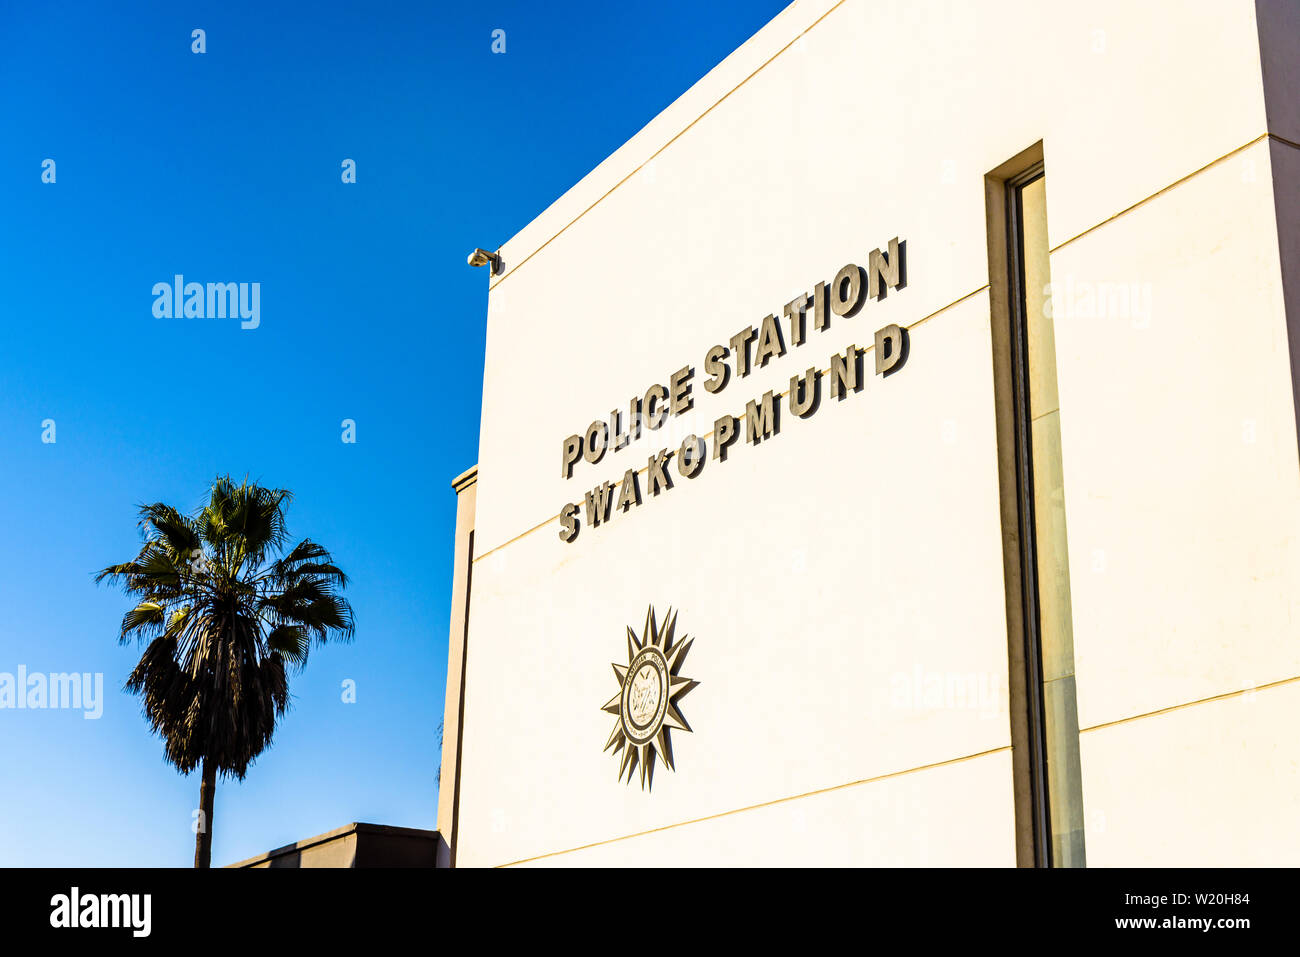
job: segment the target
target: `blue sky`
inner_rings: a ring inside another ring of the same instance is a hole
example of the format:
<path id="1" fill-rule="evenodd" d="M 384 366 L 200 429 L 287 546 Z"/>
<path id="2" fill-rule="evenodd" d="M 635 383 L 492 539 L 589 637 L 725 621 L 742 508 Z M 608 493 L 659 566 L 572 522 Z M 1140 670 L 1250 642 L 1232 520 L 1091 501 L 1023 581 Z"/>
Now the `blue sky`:
<path id="1" fill-rule="evenodd" d="M 469 250 L 503 243 L 780 10 L 781 0 L 665 1 L 650 6 L 602 3 L 10 3 L 0 9 L 0 500 L 0 672 L 103 672 L 106 703 L 98 721 L 71 710 L 0 710 L 0 865 L 190 865 L 199 781 L 167 766 L 134 698 L 120 690 L 141 649 L 115 641 L 126 599 L 91 574 L 136 552 L 135 505 L 160 500 L 191 510 L 219 472 L 293 490 L 289 531 L 324 543 L 349 574 L 357 627 L 355 643 L 318 649 L 292 684 L 293 708 L 244 782 L 218 785 L 212 862 L 220 865 L 357 820 L 427 828 L 436 826 L 436 730 L 443 711 L 454 498 L 448 481 L 477 459 L 487 275 L 464 264 Z M 155 319 L 151 288 L 179 273 L 196 282 L 260 282 L 260 327 L 243 331 L 235 319 Z M 193 28 L 206 30 L 206 53 L 191 53 Z M 341 183 L 342 161 L 356 161 L 357 183 Z M 340 440 L 345 418 L 356 420 L 356 444 Z M 494 29 L 505 29 L 506 53 L 491 52 Z M 356 681 L 357 703 L 342 702 L 344 680 Z M 44 159 L 55 160 L 55 183 L 41 182 Z"/>

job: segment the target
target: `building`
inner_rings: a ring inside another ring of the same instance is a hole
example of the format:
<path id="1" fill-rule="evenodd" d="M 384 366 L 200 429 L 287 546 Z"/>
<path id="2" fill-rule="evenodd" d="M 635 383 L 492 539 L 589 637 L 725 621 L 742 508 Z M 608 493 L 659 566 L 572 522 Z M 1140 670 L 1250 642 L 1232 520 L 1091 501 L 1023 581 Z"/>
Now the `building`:
<path id="1" fill-rule="evenodd" d="M 1273 865 L 1300 856 L 1300 460 L 1297 447 L 1300 350 L 1300 5 L 1290 0 L 1055 4 L 1018 0 L 797 0 L 505 245 L 491 266 L 479 465 L 459 479 L 453 614 L 439 822 L 445 865 Z"/>
<path id="2" fill-rule="evenodd" d="M 227 866 L 239 869 L 300 868 L 426 868 L 435 866 L 441 841 L 437 832 L 401 827 L 355 822 L 308 839 L 290 844 Z"/>

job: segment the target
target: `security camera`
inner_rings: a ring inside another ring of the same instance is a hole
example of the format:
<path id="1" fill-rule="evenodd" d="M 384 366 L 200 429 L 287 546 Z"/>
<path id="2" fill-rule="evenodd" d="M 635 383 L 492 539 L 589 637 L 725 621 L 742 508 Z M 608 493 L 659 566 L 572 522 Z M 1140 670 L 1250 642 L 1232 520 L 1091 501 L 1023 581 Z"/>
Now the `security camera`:
<path id="1" fill-rule="evenodd" d="M 497 254 L 489 252 L 480 248 L 475 248 L 468 258 L 468 264 L 474 267 L 478 267 L 491 264 L 491 271 L 494 275 L 500 271 L 500 258 Z"/>

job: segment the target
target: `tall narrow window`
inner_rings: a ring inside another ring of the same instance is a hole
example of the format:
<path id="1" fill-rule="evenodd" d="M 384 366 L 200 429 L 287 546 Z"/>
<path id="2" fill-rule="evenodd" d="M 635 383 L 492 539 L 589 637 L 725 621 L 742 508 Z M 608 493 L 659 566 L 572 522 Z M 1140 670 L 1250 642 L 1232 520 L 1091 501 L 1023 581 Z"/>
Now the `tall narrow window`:
<path id="1" fill-rule="evenodd" d="M 991 173 L 990 226 L 991 267 L 995 377 L 998 386 L 999 454 L 1002 471 L 1003 516 L 1013 713 L 1012 730 L 1017 802 L 1017 824 L 1021 863 L 1039 866 L 1083 866 L 1085 862 L 1083 816 L 1061 437 L 1047 224 L 1046 181 L 1040 159 L 1003 178 Z"/>

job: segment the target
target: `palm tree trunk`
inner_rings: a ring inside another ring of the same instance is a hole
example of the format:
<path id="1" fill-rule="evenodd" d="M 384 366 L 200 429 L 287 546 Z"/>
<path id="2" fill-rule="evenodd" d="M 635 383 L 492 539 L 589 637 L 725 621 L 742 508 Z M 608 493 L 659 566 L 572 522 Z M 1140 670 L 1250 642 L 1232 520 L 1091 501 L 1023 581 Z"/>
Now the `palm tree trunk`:
<path id="1" fill-rule="evenodd" d="M 216 764 L 205 759 L 203 763 L 200 796 L 200 826 L 196 834 L 195 868 L 210 869 L 211 853 L 213 812 L 216 781 Z"/>

